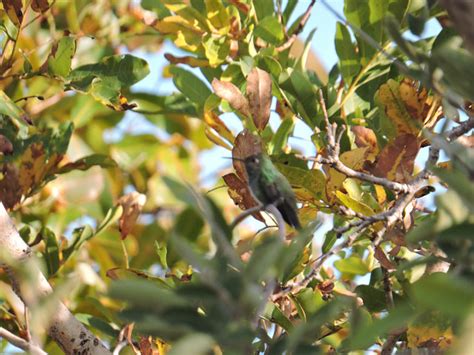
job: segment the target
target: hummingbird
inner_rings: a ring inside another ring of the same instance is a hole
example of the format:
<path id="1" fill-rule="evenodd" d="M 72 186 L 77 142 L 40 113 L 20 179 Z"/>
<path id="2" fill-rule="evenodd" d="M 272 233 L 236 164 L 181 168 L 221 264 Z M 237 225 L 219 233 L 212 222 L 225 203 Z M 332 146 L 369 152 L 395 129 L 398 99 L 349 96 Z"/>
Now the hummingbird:
<path id="1" fill-rule="evenodd" d="M 287 180 L 276 168 L 268 156 L 263 153 L 258 153 L 247 157 L 243 160 L 248 177 L 250 189 L 256 200 L 266 206 L 272 204 L 276 207 L 281 214 L 285 222 L 296 229 L 300 229 L 301 225 L 298 218 L 297 209 L 296 198 L 290 184 Z"/>

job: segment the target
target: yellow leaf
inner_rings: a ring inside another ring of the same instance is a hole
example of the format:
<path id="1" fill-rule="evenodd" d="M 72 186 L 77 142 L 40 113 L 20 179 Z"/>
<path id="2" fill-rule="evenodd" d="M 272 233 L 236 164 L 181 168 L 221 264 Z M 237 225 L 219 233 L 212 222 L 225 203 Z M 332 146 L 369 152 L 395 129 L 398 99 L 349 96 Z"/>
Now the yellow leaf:
<path id="1" fill-rule="evenodd" d="M 366 216 L 370 216 L 374 214 L 374 211 L 368 206 L 364 203 L 353 198 L 348 195 L 343 193 L 340 191 L 336 191 L 336 195 L 337 197 L 345 206 L 349 208 L 355 212 L 360 213 Z"/>
<path id="2" fill-rule="evenodd" d="M 406 108 L 400 93 L 400 86 L 395 80 L 391 79 L 386 83 L 381 85 L 376 94 L 376 97 L 378 101 L 383 107 L 387 117 L 396 127 L 398 134 L 407 133 L 417 135 L 420 131 L 422 127 L 409 113 Z M 406 99 L 406 93 L 404 93 L 405 97 Z"/>
<path id="3" fill-rule="evenodd" d="M 233 143 L 234 141 L 234 137 L 232 133 L 222 120 L 215 113 L 211 111 L 208 111 L 204 113 L 204 120 L 209 127 L 213 129 L 222 137 L 226 139 L 230 142 Z"/>
<path id="4" fill-rule="evenodd" d="M 206 128 L 205 130 L 205 134 L 208 139 L 215 144 L 220 146 L 230 151 L 232 150 L 232 147 L 219 136 L 212 130 L 210 128 Z"/>
<path id="5" fill-rule="evenodd" d="M 361 148 L 357 148 L 353 150 L 345 152 L 341 154 L 340 159 L 345 165 L 355 170 L 360 170 L 367 159 L 370 152 L 370 147 L 363 147 Z M 333 168 L 329 168 L 328 173 L 328 177 L 326 187 L 326 192 L 329 202 L 333 203 L 336 202 L 335 192 L 341 188 L 346 176 Z"/>
<path id="6" fill-rule="evenodd" d="M 230 27 L 230 20 L 229 15 L 221 0 L 206 0 L 205 3 L 206 4 L 207 16 L 211 25 L 221 34 L 228 34 Z"/>

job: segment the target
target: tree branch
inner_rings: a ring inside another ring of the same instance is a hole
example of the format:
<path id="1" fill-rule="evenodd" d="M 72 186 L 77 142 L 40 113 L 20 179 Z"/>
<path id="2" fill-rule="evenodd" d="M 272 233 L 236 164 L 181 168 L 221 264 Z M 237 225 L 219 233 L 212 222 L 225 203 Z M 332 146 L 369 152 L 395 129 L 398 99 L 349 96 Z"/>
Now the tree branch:
<path id="1" fill-rule="evenodd" d="M 8 274 L 12 282 L 14 290 L 27 306 L 36 303 L 39 296 L 47 296 L 52 297 L 53 290 L 43 274 L 36 268 L 30 268 L 28 271 L 28 281 L 33 281 L 35 289 L 31 291 L 31 287 L 19 271 L 18 266 L 24 265 L 29 261 L 31 262 L 34 258 L 32 251 L 19 235 L 12 221 L 8 215 L 2 203 L 0 203 L 0 250 L 2 250 L 1 258 L 0 262 L 4 264 Z M 50 319 L 47 331 L 51 337 L 55 340 L 64 352 L 68 354 L 76 353 L 89 354 L 110 354 L 101 341 L 90 332 L 83 324 L 78 321 L 62 302 L 56 299 L 51 299 L 55 304 L 54 313 L 50 315 Z"/>
<path id="2" fill-rule="evenodd" d="M 34 355 L 46 355 L 47 353 L 39 347 L 17 336 L 10 332 L 6 329 L 2 327 L 0 327 L 0 338 L 4 338 L 6 340 L 11 344 L 21 349 Z"/>

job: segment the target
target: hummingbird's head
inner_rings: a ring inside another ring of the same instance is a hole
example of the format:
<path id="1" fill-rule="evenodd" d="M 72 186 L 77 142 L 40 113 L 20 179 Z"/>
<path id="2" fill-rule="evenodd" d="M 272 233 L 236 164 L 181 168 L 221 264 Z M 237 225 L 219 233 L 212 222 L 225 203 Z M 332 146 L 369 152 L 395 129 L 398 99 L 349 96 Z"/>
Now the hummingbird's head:
<path id="1" fill-rule="evenodd" d="M 248 175 L 249 179 L 256 177 L 261 173 L 263 158 L 261 154 L 256 154 L 246 157 L 244 160 L 245 167 Z"/>

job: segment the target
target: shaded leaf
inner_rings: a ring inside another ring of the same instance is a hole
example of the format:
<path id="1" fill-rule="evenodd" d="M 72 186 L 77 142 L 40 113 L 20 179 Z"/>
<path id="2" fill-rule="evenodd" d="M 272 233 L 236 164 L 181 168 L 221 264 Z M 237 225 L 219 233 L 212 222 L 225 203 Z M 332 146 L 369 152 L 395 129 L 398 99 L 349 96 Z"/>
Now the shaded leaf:
<path id="1" fill-rule="evenodd" d="M 346 83 L 350 84 L 353 77 L 359 72 L 360 68 L 359 59 L 357 55 L 356 50 L 352 42 L 351 37 L 348 30 L 346 26 L 339 22 L 337 22 L 336 27 L 336 32 L 335 45 L 337 54 L 339 58 L 340 63 L 340 67 L 341 73 Z"/>

